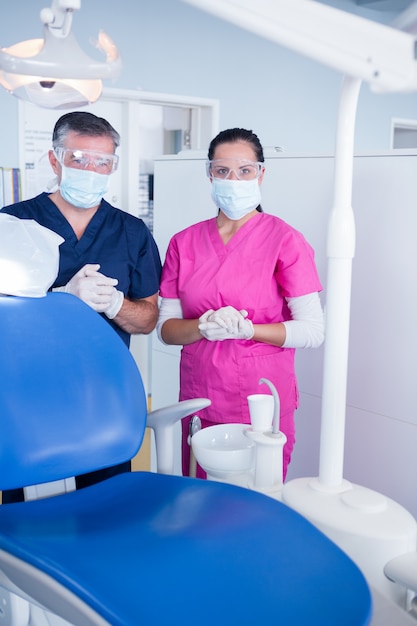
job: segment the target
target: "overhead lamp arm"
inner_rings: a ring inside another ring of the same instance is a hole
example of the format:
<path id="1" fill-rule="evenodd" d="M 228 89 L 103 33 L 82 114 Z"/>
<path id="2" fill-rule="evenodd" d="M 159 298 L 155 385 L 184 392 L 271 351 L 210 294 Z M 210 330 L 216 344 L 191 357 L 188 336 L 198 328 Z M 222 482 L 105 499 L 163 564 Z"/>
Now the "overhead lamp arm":
<path id="1" fill-rule="evenodd" d="M 48 27 L 49 31 L 56 37 L 67 37 L 71 29 L 72 21 L 73 11 L 81 9 L 81 0 L 52 0 L 52 7 L 41 9 L 40 18 L 44 25 Z"/>
<path id="2" fill-rule="evenodd" d="M 416 39 L 413 35 L 311 0 L 219 0 L 183 0 L 185 2 L 290 49 L 336 70 L 353 77 L 368 82 L 374 91 L 399 92 L 417 91 Z"/>

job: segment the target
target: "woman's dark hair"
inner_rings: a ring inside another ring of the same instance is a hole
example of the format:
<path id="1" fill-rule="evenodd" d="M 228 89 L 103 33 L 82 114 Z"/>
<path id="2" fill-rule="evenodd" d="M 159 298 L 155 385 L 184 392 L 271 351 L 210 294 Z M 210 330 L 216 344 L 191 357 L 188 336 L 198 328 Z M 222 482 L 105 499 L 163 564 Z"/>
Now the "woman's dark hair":
<path id="1" fill-rule="evenodd" d="M 263 149 L 258 137 L 250 130 L 239 128 L 234 128 L 222 131 L 210 142 L 208 153 L 208 159 L 212 160 L 216 148 L 219 144 L 239 142 L 240 141 L 244 141 L 251 144 L 255 152 L 257 162 L 264 162 Z"/>
<path id="2" fill-rule="evenodd" d="M 64 142 L 69 132 L 74 132 L 80 135 L 94 136 L 99 137 L 106 136 L 112 139 L 115 150 L 120 144 L 120 135 L 111 125 L 106 119 L 97 116 L 91 113 L 83 111 L 76 111 L 65 114 L 59 118 L 55 125 L 53 132 L 52 141 L 53 148 L 64 146 Z"/>

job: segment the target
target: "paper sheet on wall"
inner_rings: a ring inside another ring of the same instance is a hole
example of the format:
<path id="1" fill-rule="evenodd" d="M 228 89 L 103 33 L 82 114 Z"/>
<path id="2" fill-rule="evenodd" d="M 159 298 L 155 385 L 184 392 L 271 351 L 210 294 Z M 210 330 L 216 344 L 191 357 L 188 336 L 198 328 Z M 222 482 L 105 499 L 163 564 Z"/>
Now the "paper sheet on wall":
<path id="1" fill-rule="evenodd" d="M 44 191 L 48 191 L 51 182 L 54 176 L 48 157 L 48 151 L 51 147 L 51 129 L 43 130 L 35 129 L 27 125 L 24 129 L 24 169 L 22 173 L 23 193 L 25 199 L 35 196 Z"/>
<path id="2" fill-rule="evenodd" d="M 32 197 L 46 190 L 48 184 L 52 179 L 54 174 L 48 160 L 48 152 L 51 148 L 53 127 L 56 121 L 60 116 L 60 112 L 42 109 L 31 104 L 19 101 L 19 158 L 21 173 L 22 199 Z"/>

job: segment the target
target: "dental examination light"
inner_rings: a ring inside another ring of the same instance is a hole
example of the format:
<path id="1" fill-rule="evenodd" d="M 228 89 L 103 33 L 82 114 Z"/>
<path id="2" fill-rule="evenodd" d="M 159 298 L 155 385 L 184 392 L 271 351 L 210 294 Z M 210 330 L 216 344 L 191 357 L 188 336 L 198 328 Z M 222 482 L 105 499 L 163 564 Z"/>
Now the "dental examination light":
<path id="1" fill-rule="evenodd" d="M 82 106 L 95 102 L 102 94 L 102 79 L 117 79 L 121 69 L 121 61 L 117 48 L 110 38 L 101 30 L 98 36 L 97 46 L 106 56 L 105 62 L 96 61 L 83 52 L 71 30 L 73 11 L 80 9 L 81 0 L 52 0 L 52 6 L 41 10 L 40 18 L 44 26 L 44 39 L 36 39 L 26 40 L 6 48 L 0 48 L 0 84 L 8 91 L 17 97 L 44 108 L 63 109 Z"/>
<path id="2" fill-rule="evenodd" d="M 417 92 L 416 31 L 417 1 L 398 17 L 392 26 L 383 25 L 312 0 L 183 0 L 183 1 L 336 70 L 344 75 L 340 95 L 335 145 L 333 206 L 330 212 L 327 236 L 326 332 L 324 351 L 319 477 L 292 479 L 282 489 L 282 500 L 308 518 L 346 551 L 361 568 L 372 586 L 399 605 L 406 609 L 406 590 L 391 582 L 395 580 L 417 593 L 417 524 L 412 515 L 397 503 L 381 494 L 347 481 L 343 477 L 352 265 L 355 249 L 355 224 L 352 202 L 354 135 L 357 104 L 362 81 L 366 81 L 374 92 Z M 405 564 L 396 562 L 398 555 L 404 555 Z"/>

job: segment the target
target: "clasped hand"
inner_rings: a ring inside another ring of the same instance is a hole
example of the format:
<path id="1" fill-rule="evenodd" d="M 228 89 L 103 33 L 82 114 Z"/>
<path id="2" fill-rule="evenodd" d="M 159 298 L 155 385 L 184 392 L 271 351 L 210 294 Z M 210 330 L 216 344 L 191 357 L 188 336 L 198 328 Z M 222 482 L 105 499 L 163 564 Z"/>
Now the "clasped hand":
<path id="1" fill-rule="evenodd" d="M 78 297 L 96 311 L 104 313 L 111 319 L 115 317 L 122 306 L 124 297 L 123 293 L 115 288 L 118 283 L 118 280 L 106 276 L 98 271 L 100 268 L 100 264 L 87 264 L 79 270 L 62 290 Z"/>
<path id="2" fill-rule="evenodd" d="M 199 319 L 198 328 L 203 337 L 210 341 L 222 341 L 226 339 L 251 339 L 254 334 L 254 329 L 251 320 L 247 319 L 248 312 L 244 310 L 239 311 L 231 306 L 226 306 L 215 311 L 211 309 L 205 312 Z"/>

